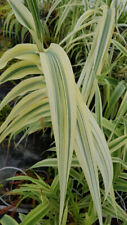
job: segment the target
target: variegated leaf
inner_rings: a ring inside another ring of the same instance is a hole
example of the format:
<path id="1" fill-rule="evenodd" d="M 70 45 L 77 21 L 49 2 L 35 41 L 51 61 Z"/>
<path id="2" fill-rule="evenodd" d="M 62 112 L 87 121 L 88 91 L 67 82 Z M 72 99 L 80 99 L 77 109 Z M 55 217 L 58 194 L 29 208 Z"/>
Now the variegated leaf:
<path id="1" fill-rule="evenodd" d="M 74 77 L 71 65 L 67 56 L 63 49 L 59 45 L 51 44 L 50 48 L 43 53 L 40 53 L 41 61 L 42 65 L 42 69 L 45 76 L 48 91 L 51 114 L 52 122 L 53 126 L 57 152 L 58 162 L 58 166 L 60 185 L 60 222 L 61 222 L 63 211 L 66 192 L 67 184 L 71 162 L 74 144 L 75 133 L 76 119 L 76 111 L 75 90 L 75 86 Z"/>
<path id="2" fill-rule="evenodd" d="M 6 70 L 1 74 L 0 79 L 0 84 L 1 84 L 10 80 L 15 80 L 20 79 L 28 75 L 35 74 L 41 74 L 42 72 L 38 69 L 36 65 L 28 61 L 20 61 L 22 62 L 18 62 L 12 65 Z"/>

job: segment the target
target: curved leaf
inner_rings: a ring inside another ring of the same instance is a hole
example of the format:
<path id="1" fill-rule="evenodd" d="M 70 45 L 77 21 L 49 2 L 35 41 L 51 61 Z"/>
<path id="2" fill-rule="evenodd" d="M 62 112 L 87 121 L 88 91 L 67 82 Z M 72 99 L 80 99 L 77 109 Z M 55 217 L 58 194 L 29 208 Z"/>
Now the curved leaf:
<path id="1" fill-rule="evenodd" d="M 60 46 L 55 44 L 51 44 L 50 48 L 44 53 L 40 53 L 41 61 L 43 68 L 42 68 L 46 81 L 48 91 L 50 107 L 53 127 L 56 144 L 57 153 L 58 161 L 58 166 L 60 185 L 60 223 L 62 218 L 63 211 L 67 184 L 71 162 L 73 150 L 74 140 L 75 135 L 76 117 L 76 112 L 75 89 L 75 84 L 74 77 L 71 65 L 69 60 L 65 52 Z"/>
<path id="2" fill-rule="evenodd" d="M 43 77 L 41 76 L 37 76 L 39 77 L 35 77 L 27 79 L 21 82 L 8 93 L 0 104 L 0 110 L 11 101 L 15 98 L 19 96 L 20 96 L 24 95 L 30 91 L 36 90 L 45 87 L 45 82 Z"/>
<path id="3" fill-rule="evenodd" d="M 20 79 L 28 75 L 35 74 L 41 74 L 41 72 L 37 67 L 36 65 L 28 61 L 24 61 L 22 62 L 18 62 L 10 66 L 6 71 L 1 74 L 0 79 L 0 84 L 1 84 L 10 80 L 15 80 Z"/>
<path id="4" fill-rule="evenodd" d="M 14 58 L 20 59 L 24 59 L 24 57 L 26 57 L 25 59 L 29 60 L 30 59 L 31 61 L 31 58 L 29 58 L 29 55 L 32 54 L 36 57 L 37 55 L 36 56 L 37 50 L 37 46 L 34 44 L 19 44 L 14 47 L 6 51 L 0 59 L 0 69 L 4 68 L 7 64 L 8 62 Z M 34 60 L 38 62 L 38 60 L 35 60 L 36 58 Z"/>
<path id="5" fill-rule="evenodd" d="M 18 224 L 12 217 L 8 215 L 4 215 L 2 219 L 0 220 L 1 224 L 2 225 L 18 225 Z"/>
<path id="6" fill-rule="evenodd" d="M 12 8 L 15 14 L 18 21 L 24 26 L 30 30 L 35 30 L 34 20 L 33 19 L 32 15 L 28 9 L 24 6 L 20 0 L 8 0 L 8 1 Z"/>
<path id="7" fill-rule="evenodd" d="M 89 119 L 89 115 L 87 112 L 86 108 L 84 107 L 84 103 L 80 93 L 78 89 L 77 90 L 77 128 L 76 137 L 75 150 L 77 157 L 78 160 L 82 168 L 89 187 L 93 200 L 94 203 L 99 217 L 100 224 L 102 225 L 102 220 L 101 201 L 100 196 L 99 183 L 97 170 L 97 166 L 95 150 L 91 129 L 91 127 Z"/>
<path id="8" fill-rule="evenodd" d="M 1 125 L 0 129 L 0 133 L 2 133 L 4 129 L 6 129 L 10 122 L 15 118 L 20 115 L 24 116 L 23 115 L 25 110 L 29 110 L 29 106 L 30 108 L 32 104 L 33 106 L 38 100 L 39 102 L 42 98 L 42 100 L 47 97 L 46 94 L 47 94 L 47 90 L 44 88 L 45 89 L 40 89 L 36 91 L 34 91 L 21 99 L 14 107 L 11 112 L 8 116 L 3 124 Z M 42 102 L 43 104 L 43 101 Z"/>
<path id="9" fill-rule="evenodd" d="M 47 103 L 47 99 L 42 100 L 42 99 L 32 105 L 27 108 L 29 109 L 25 109 L 20 115 L 13 119 L 13 121 L 11 122 L 0 136 L 0 142 L 2 142 L 5 138 L 6 137 L 10 134 L 12 135 L 15 134 L 21 130 L 27 125 L 39 120 L 40 119 L 43 117 L 49 116 L 50 115 L 49 110 L 49 104 Z"/>

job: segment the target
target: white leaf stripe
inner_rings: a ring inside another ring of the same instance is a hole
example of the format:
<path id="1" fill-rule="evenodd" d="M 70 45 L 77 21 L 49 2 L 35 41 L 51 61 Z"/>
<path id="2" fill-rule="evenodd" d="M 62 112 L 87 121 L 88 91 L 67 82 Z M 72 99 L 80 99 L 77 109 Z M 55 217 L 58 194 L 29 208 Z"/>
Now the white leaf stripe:
<path id="1" fill-rule="evenodd" d="M 8 93 L 0 104 L 0 110 L 11 101 L 15 98 L 19 96 L 21 96 L 29 92 L 30 91 L 36 90 L 45 87 L 45 83 L 43 77 L 39 76 L 37 77 L 35 77 L 27 79 L 21 82 Z"/>
<path id="2" fill-rule="evenodd" d="M 46 159 L 38 162 L 31 167 L 32 168 L 44 167 L 48 167 L 52 166 L 53 167 L 57 167 L 58 166 L 57 159 L 58 158 L 52 158 L 50 159 Z M 72 160 L 71 167 L 80 167 L 80 165 L 78 161 L 78 160 L 73 158 Z"/>
<path id="3" fill-rule="evenodd" d="M 52 44 L 48 50 L 44 53 L 40 53 L 41 59 L 43 66 L 43 72 L 45 76 L 47 85 L 50 105 L 52 119 L 56 143 L 58 162 L 58 167 L 60 183 L 61 198 L 60 201 L 60 222 L 62 218 L 65 197 L 69 172 L 70 168 L 73 149 L 74 133 L 75 129 L 74 129 L 76 122 L 76 105 L 74 95 L 75 91 L 74 78 L 71 66 L 67 56 L 62 48 L 56 44 Z"/>
<path id="4" fill-rule="evenodd" d="M 113 170 L 111 157 L 106 141 L 102 132 L 98 126 L 96 121 L 91 114 L 89 110 L 88 109 L 88 114 L 90 121 L 91 125 L 91 129 L 95 146 L 97 147 L 97 150 L 95 152 L 96 158 L 100 171 L 102 174 L 105 186 L 106 194 L 109 192 L 112 184 L 113 174 Z"/>
<path id="5" fill-rule="evenodd" d="M 94 149 L 93 140 L 90 131 L 89 121 L 87 113 L 87 111 L 83 109 L 83 103 L 81 100 L 81 98 L 79 98 L 77 108 L 78 112 L 77 113 L 78 118 L 77 123 L 77 127 L 76 142 L 75 149 L 77 157 L 78 160 L 82 168 L 84 173 L 93 199 L 99 218 L 100 224 L 102 224 L 102 215 L 101 208 L 100 195 L 98 178 L 97 173 L 97 166 L 94 154 Z"/>
<path id="6" fill-rule="evenodd" d="M 0 142 L 2 142 L 5 137 L 6 137 L 10 134 L 13 133 L 11 134 L 15 133 L 23 127 L 27 125 L 32 122 L 34 122 L 42 118 L 43 116 L 43 112 L 45 117 L 46 113 L 48 117 L 49 113 L 49 111 L 48 107 L 47 109 L 48 105 L 46 100 L 43 101 L 41 100 L 39 101 L 35 104 L 30 107 L 23 112 L 11 122 L 7 128 L 0 136 Z"/>
<path id="7" fill-rule="evenodd" d="M 63 118 L 61 117 L 62 113 L 61 108 L 59 111 L 59 107 L 61 104 L 61 100 L 63 100 L 62 104 L 64 105 L 68 103 L 65 102 L 65 96 L 63 92 L 64 91 L 60 92 L 62 91 L 60 90 L 64 90 L 64 86 L 62 84 L 63 77 L 60 76 L 63 73 L 60 70 L 59 65 L 56 60 L 55 56 L 53 57 L 49 55 L 49 59 L 53 65 L 50 66 L 55 70 L 53 72 L 54 76 L 52 82 L 54 81 L 55 82 L 55 86 L 58 92 L 55 91 L 55 89 L 54 89 L 56 102 L 57 113 L 57 117 L 58 119 L 57 124 L 59 124 L 58 129 L 58 140 L 56 140 L 56 144 L 58 143 L 57 149 L 58 149 L 59 162 L 58 163 L 59 165 L 58 169 L 59 169 L 60 177 L 63 177 L 62 184 L 60 184 L 64 194 L 65 196 L 65 190 L 66 190 L 67 182 L 63 183 L 65 179 L 64 178 L 64 177 L 68 177 L 69 170 L 69 166 L 68 159 L 66 163 L 66 164 L 65 163 L 65 161 L 64 162 L 65 166 L 66 165 L 66 167 L 65 172 L 65 176 L 64 174 L 63 167 L 61 168 L 59 168 L 62 161 L 66 159 L 64 159 L 64 151 L 62 154 L 62 149 L 63 151 L 65 150 L 61 148 L 65 147 L 60 145 L 64 145 L 65 140 L 64 139 L 62 144 L 60 140 L 62 140 L 63 133 L 65 134 L 64 128 L 65 123 L 64 116 L 63 114 Z M 68 143 L 68 155 L 70 151 L 70 143 Z M 68 132 L 69 137 L 68 140 L 69 141 L 70 136 Z M 65 188 L 63 190 L 63 188 L 65 185 Z M 58 81 L 58 77 L 59 75 L 59 80 Z M 61 133 L 61 129 L 62 127 L 62 131 Z M 67 112 L 66 112 L 67 114 L 69 113 Z M 69 117 L 68 120 L 69 122 Z"/>
<path id="8" fill-rule="evenodd" d="M 95 181 L 96 185 L 93 184 L 93 180 L 95 180 L 91 178 L 96 177 L 97 173 L 97 171 L 96 166 L 95 168 L 92 158 L 93 160 L 93 157 L 90 150 L 89 140 L 87 136 L 89 134 L 85 131 L 87 130 L 84 124 L 83 119 L 79 110 L 78 108 L 79 119 L 80 117 L 80 124 L 78 120 L 77 122 L 78 136 L 78 138 L 77 138 L 76 137 L 76 142 L 79 147 L 79 141 L 77 139 L 79 139 L 80 141 L 80 143 L 82 147 L 82 149 L 83 149 L 85 150 L 81 152 L 84 153 L 81 155 L 84 155 L 85 162 L 84 164 L 87 168 L 87 170 L 86 170 L 89 175 L 88 175 L 85 177 L 87 178 L 87 182 L 91 185 L 88 187 L 90 187 L 92 191 L 93 191 L 93 190 L 96 186 L 97 185 L 97 181 Z M 82 137 L 81 127 L 81 123 L 83 127 L 82 129 L 84 130 L 84 134 Z M 77 153 L 76 151 L 77 155 L 77 156 L 79 160 L 78 152 L 79 154 L 79 150 Z M 89 181 L 88 178 L 89 176 L 90 176 Z M 85 139 L 83 137 L 84 135 Z M 86 172 L 85 174 L 86 176 Z M 91 187 L 92 185 L 92 189 Z"/>
<path id="9" fill-rule="evenodd" d="M 26 56 L 26 58 L 28 58 L 28 61 L 29 59 L 32 60 L 29 58 L 28 57 L 30 53 L 31 54 L 32 54 L 36 56 L 37 56 L 37 48 L 35 44 L 19 44 L 14 47 L 6 51 L 0 59 L 0 69 L 4 68 L 8 62 L 14 58 L 16 58 Z"/>
<path id="10" fill-rule="evenodd" d="M 46 98 L 47 90 L 45 89 L 40 89 L 36 91 L 34 91 L 26 96 L 17 103 L 14 107 L 11 112 L 8 116 L 5 121 L 1 126 L 0 129 L 0 133 L 4 132 L 3 131 L 9 124 L 13 119 L 19 115 L 22 115 L 23 117 L 24 111 L 27 109 L 28 110 L 30 106 L 35 104 L 35 103 L 41 99 L 42 99 L 42 103 L 43 103 L 43 99 Z M 48 98 L 47 101 L 48 103 Z"/>
<path id="11" fill-rule="evenodd" d="M 29 0 L 31 1 L 27 0 L 27 3 L 32 14 L 34 20 L 35 26 L 35 27 L 37 34 L 39 40 L 42 41 L 42 26 L 40 20 L 40 18 L 39 5 L 38 5 L 36 0 Z"/>
<path id="12" fill-rule="evenodd" d="M 112 35 L 114 26 L 115 12 L 114 8 L 107 8 L 105 5 L 103 8 L 103 15 L 98 24 L 96 31 L 94 40 L 93 45 L 88 57 L 79 79 L 78 84 L 79 88 L 82 84 L 83 85 L 82 92 L 85 100 L 87 103 L 90 93 L 91 93 L 91 89 L 93 85 L 96 74 L 100 74 L 102 67 L 102 66 L 104 62 L 104 58 L 108 50 Z"/>
<path id="13" fill-rule="evenodd" d="M 60 96 L 60 100 L 64 98 L 64 99 L 66 98 L 66 102 L 67 100 L 66 104 L 68 107 L 67 114 L 68 122 L 70 119 L 70 115 L 71 113 L 69 101 L 69 95 L 66 82 L 66 79 L 63 79 L 66 77 L 62 76 L 64 77 L 61 77 L 61 81 L 58 85 L 60 90 L 63 90 L 64 86 L 66 91 L 66 95 L 65 97 L 65 93 L 63 96 Z M 58 68 L 58 73 L 55 74 L 61 74 L 65 72 L 60 70 L 62 70 L 62 67 L 60 66 L 60 62 L 57 62 L 57 57 L 54 57 L 55 61 L 54 60 L 54 64 L 56 60 L 56 68 Z M 68 155 L 69 157 L 70 146 L 70 138 L 68 138 Z M 71 128 L 70 124 L 68 124 L 69 125 L 68 129 L 69 131 L 69 137 L 71 137 Z M 63 81 L 64 85 L 63 87 L 61 86 L 60 88 L 60 85 Z M 67 160 L 67 166 L 69 166 L 69 162 Z M 68 160 L 70 158 L 68 157 L 67 157 Z M 64 119 L 63 122 L 64 124 Z M 68 172 L 68 167 L 67 170 Z M 57 77 L 56 78 L 57 80 Z"/>
<path id="14" fill-rule="evenodd" d="M 34 74 L 39 74 L 43 73 L 37 68 L 37 66 L 32 63 L 28 62 L 24 62 L 24 61 L 22 62 L 18 62 L 9 67 L 0 77 L 0 83 L 1 83 L 11 80 L 20 79 L 27 75 Z"/>
<path id="15" fill-rule="evenodd" d="M 18 21 L 24 26 L 31 30 L 35 30 L 35 28 L 33 18 L 31 14 L 27 8 L 20 2 L 22 1 L 16 0 L 8 0 L 8 1 L 12 8 L 15 13 L 16 16 Z"/>

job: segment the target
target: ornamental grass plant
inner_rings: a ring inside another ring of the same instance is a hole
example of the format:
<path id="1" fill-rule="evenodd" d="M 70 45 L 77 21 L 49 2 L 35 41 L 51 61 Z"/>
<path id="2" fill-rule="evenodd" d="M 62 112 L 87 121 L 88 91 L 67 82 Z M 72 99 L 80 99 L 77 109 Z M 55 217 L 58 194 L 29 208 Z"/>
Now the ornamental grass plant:
<path id="1" fill-rule="evenodd" d="M 125 7 L 122 3 L 115 0 L 109 1 L 66 1 L 44 1 L 43 4 L 38 0 L 26 0 L 25 5 L 19 0 L 8 0 L 16 19 L 16 23 L 21 23 L 21 34 L 24 27 L 31 36 L 32 43 L 19 43 L 12 48 L 6 51 L 0 59 L 0 69 L 5 69 L 0 78 L 0 84 L 13 80 L 19 80 L 18 84 L 6 95 L 0 104 L 0 111 L 15 98 L 17 102 L 6 119 L 0 127 L 0 142 L 10 135 L 10 139 L 22 131 L 24 131 L 24 136 L 39 131 L 48 127 L 52 127 L 54 136 L 55 146 L 56 158 L 51 158 L 44 159 L 33 166 L 32 168 L 43 167 L 53 167 L 58 168 L 58 174 L 54 177 L 51 185 L 47 185 L 37 174 L 37 179 L 34 179 L 29 176 L 20 176 L 10 179 L 17 180 L 26 180 L 31 182 L 11 192 L 18 193 L 25 198 L 29 196 L 36 199 L 38 204 L 27 216 L 20 215 L 21 225 L 36 224 L 57 224 L 62 225 L 74 223 L 79 224 L 91 225 L 99 221 L 100 225 L 111 225 L 115 218 L 119 219 L 123 225 L 127 223 L 126 209 L 121 207 L 121 200 L 116 202 L 119 192 L 124 193 L 122 199 L 124 203 L 126 196 L 126 181 L 127 177 L 126 173 L 127 163 L 127 105 L 126 60 L 127 52 L 126 45 L 127 35 L 123 18 L 126 14 Z M 9 223 L 13 225 L 18 223 L 12 218 L 6 215 L 1 220 L 2 225 Z M 42 6 L 43 18 L 40 17 L 40 11 Z M 50 7 L 47 14 L 45 4 Z M 72 177 L 78 182 L 79 186 L 74 183 Z M 52 210 L 54 205 L 56 205 L 56 209 Z M 75 185 L 78 192 L 74 191 Z M 71 222 L 70 217 L 75 219 Z M 78 190 L 81 184 L 80 192 Z"/>

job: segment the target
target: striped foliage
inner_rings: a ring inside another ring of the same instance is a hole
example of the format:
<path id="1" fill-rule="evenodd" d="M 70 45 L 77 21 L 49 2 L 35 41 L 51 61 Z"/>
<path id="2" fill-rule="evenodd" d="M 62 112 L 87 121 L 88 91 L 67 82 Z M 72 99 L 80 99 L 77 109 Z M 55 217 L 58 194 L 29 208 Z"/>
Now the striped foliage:
<path id="1" fill-rule="evenodd" d="M 34 1 L 30 0 L 29 7 L 30 9 L 28 10 L 21 1 L 13 0 L 8 0 L 9 3 L 12 8 L 17 19 L 21 24 L 29 30 L 32 35 L 33 39 L 36 43 L 40 51 L 44 50 L 43 49 L 43 45 L 41 33 L 41 24 L 38 17 L 38 20 L 37 18 L 37 14 L 39 15 L 38 11 L 37 10 L 37 6 L 36 1 Z M 28 11 L 31 10 L 32 12 Z"/>
<path id="2" fill-rule="evenodd" d="M 33 44 L 20 44 L 6 51 L 0 59 L 0 69 L 4 68 L 10 60 L 15 59 L 13 58 L 17 59 L 28 60 L 29 62 L 29 58 L 31 62 L 36 62 L 34 63 L 38 62 L 38 57 L 36 53 L 37 51 L 37 46 Z"/>
<path id="3" fill-rule="evenodd" d="M 70 62 L 69 62 L 68 58 L 62 48 L 57 45 L 52 44 L 49 49 L 45 52 L 40 54 L 41 61 L 42 65 L 42 69 L 45 76 L 48 92 L 50 106 L 52 121 L 54 131 L 57 153 L 58 161 L 58 165 L 60 184 L 61 197 L 60 204 L 60 223 L 61 221 L 63 211 L 65 196 L 67 185 L 72 156 L 74 145 L 75 132 L 76 122 L 76 111 L 75 90 L 75 86 L 74 77 Z"/>
<path id="4" fill-rule="evenodd" d="M 29 30 L 33 37 L 35 44 L 21 44 L 7 51 L 0 60 L 0 68 L 3 69 L 11 59 L 16 59 L 21 60 L 14 64 L 4 71 L 0 78 L 0 84 L 9 80 L 24 78 L 29 75 L 38 74 L 38 76 L 33 76 L 22 81 L 10 91 L 0 104 L 0 109 L 16 98 L 19 100 L 12 110 L 10 114 L 0 128 L 0 142 L 4 140 L 6 136 L 16 134 L 25 128 L 30 128 L 29 133 L 34 131 L 40 129 L 42 118 L 47 124 L 52 123 L 55 140 L 57 157 L 57 161 L 48 161 L 46 165 L 53 165 L 58 166 L 60 188 L 60 207 L 59 224 L 61 224 L 63 215 L 68 181 L 71 164 L 80 166 L 84 173 L 99 219 L 100 225 L 102 225 L 102 218 L 101 199 L 98 175 L 98 167 L 103 178 L 105 189 L 105 199 L 112 188 L 113 170 L 111 157 L 102 129 L 103 123 L 108 127 L 109 123 L 102 118 L 102 110 L 100 93 L 97 83 L 96 100 L 96 106 L 97 122 L 85 103 L 91 100 L 95 92 L 94 88 L 96 76 L 101 72 L 105 57 L 107 55 L 109 46 L 111 39 L 114 26 L 115 12 L 113 5 L 109 9 L 105 4 L 102 9 L 102 15 L 96 28 L 95 36 L 93 44 L 84 68 L 81 74 L 78 84 L 76 84 L 71 64 L 67 55 L 63 49 L 57 44 L 51 44 L 48 49 L 43 49 L 43 43 L 40 24 L 36 2 L 32 0 L 29 1 L 29 8 L 31 8 L 31 12 L 18 0 L 8 0 L 19 22 Z M 83 22 L 93 14 L 93 10 L 87 10 L 79 19 L 75 26 L 74 32 L 70 34 L 67 38 L 70 42 L 70 47 L 77 31 L 80 31 L 82 26 L 89 26 Z M 78 161 L 78 163 L 71 159 L 75 150 Z M 61 18 L 57 30 L 58 33 L 63 22 L 64 18 Z M 82 95 L 78 88 L 82 86 Z M 89 24 L 97 22 L 96 18 Z M 121 103 L 121 110 L 123 113 L 123 103 Z M 31 219 L 28 213 L 28 219 L 31 223 Z M 66 8 L 66 14 L 70 10 Z M 113 123 L 110 129 L 114 129 Z M 35 208 L 36 213 L 38 213 Z M 23 224 L 28 224 L 24 222 Z"/>
<path id="5" fill-rule="evenodd" d="M 1 84 L 10 80 L 20 79 L 30 74 L 41 74 L 41 72 L 37 67 L 37 65 L 34 65 L 33 62 L 25 61 L 26 62 L 23 61 L 19 62 L 18 62 L 9 67 L 6 71 L 3 72 L 3 74 L 1 74 L 0 79 L 0 84 Z"/>
<path id="6" fill-rule="evenodd" d="M 114 27 L 115 17 L 115 9 L 113 6 L 110 8 L 108 8 L 105 4 L 103 7 L 103 13 L 101 18 L 100 16 L 100 20 L 96 29 L 96 32 L 91 50 L 88 57 L 78 82 L 78 86 L 81 87 L 82 85 L 82 92 L 85 101 L 90 103 L 91 100 L 95 92 L 95 90 L 91 90 L 96 87 L 93 87 L 94 83 L 97 75 L 100 75 L 102 68 L 102 67 L 104 63 L 105 57 L 108 52 L 109 46 L 111 42 L 112 35 Z"/>

